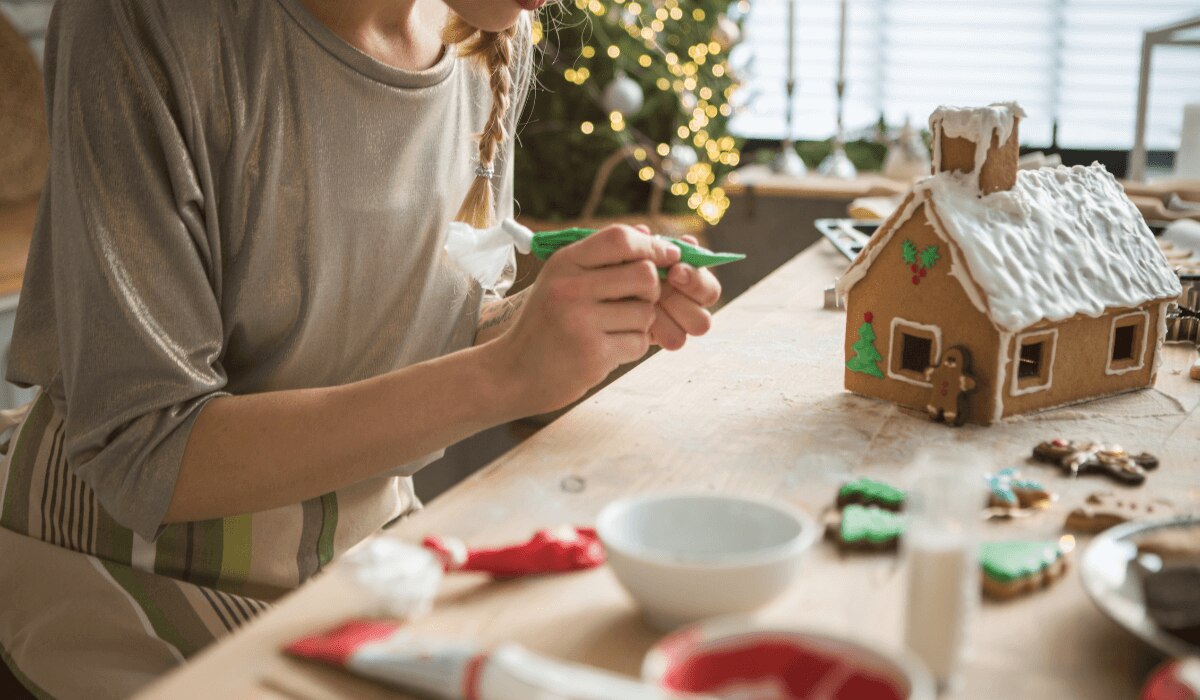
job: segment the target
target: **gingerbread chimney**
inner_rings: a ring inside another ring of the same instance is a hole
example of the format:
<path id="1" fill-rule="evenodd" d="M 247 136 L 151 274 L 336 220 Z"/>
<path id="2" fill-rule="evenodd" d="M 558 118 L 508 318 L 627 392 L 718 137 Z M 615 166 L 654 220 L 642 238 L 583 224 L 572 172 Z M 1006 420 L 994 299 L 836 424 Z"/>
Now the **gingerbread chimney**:
<path id="1" fill-rule="evenodd" d="M 1026 114 L 1017 103 L 999 103 L 980 108 L 939 107 L 930 117 L 930 125 L 933 136 L 932 166 L 934 175 L 947 170 L 970 174 L 982 195 L 1010 189 L 1016 184 L 1019 154 L 1018 123 Z"/>

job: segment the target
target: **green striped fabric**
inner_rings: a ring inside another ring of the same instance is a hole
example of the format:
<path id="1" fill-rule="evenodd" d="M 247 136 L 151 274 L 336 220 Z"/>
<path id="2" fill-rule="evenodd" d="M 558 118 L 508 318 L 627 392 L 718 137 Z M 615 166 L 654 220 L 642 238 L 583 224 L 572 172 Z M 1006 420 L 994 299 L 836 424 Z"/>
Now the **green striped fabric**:
<path id="1" fill-rule="evenodd" d="M 88 485 L 76 477 L 65 456 L 65 422 L 46 394 L 40 394 L 13 436 L 8 456 L 0 468 L 3 497 L 0 501 L 0 527 L 96 558 L 98 570 L 140 609 L 153 634 L 187 658 L 216 638 L 249 621 L 267 607 L 267 601 L 299 585 L 333 560 L 340 552 L 395 517 L 414 502 L 407 480 L 378 479 L 379 492 L 356 490 L 350 513 L 341 513 L 340 495 L 332 493 L 306 502 L 270 511 L 205 521 L 166 525 L 155 542 L 148 542 L 111 518 Z M 338 535 L 339 521 L 353 528 L 347 533 Z"/>

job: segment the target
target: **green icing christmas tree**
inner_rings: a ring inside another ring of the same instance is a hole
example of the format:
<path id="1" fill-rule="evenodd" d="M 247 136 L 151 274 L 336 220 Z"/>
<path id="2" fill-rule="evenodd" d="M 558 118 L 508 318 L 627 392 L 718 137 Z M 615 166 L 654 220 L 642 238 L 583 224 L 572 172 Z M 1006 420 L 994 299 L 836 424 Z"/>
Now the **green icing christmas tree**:
<path id="1" fill-rule="evenodd" d="M 883 379 L 883 374 L 878 365 L 879 360 L 883 359 L 874 346 L 876 335 L 871 324 L 873 317 L 869 312 L 864 315 L 864 322 L 859 328 L 859 339 L 851 346 L 857 355 L 847 362 L 847 367 L 852 371 L 866 374 Z"/>
<path id="2" fill-rule="evenodd" d="M 533 31 L 540 50 L 538 77 L 540 85 L 526 106 L 516 167 L 515 194 L 524 216 L 546 220 L 570 220 L 583 216 L 586 204 L 597 217 L 635 216 L 653 212 L 693 213 L 711 224 L 719 220 L 730 202 L 719 184 L 723 175 L 738 165 L 740 141 L 726 129 L 733 110 L 730 100 L 737 83 L 728 63 L 729 50 L 740 40 L 740 19 L 748 8 L 748 0 L 567 0 L 546 5 Z"/>

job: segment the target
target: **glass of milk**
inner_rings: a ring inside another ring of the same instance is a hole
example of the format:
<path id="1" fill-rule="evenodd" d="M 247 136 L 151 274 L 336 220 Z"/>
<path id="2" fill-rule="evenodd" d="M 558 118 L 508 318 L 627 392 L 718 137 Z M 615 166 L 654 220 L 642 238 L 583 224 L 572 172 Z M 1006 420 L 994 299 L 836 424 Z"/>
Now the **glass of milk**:
<path id="1" fill-rule="evenodd" d="M 943 690 L 952 689 L 960 678 L 970 629 L 979 605 L 981 585 L 978 558 L 980 507 L 985 498 L 984 484 L 977 471 L 959 461 L 953 463 L 931 460 L 916 470 L 906 505 L 908 524 L 903 543 L 907 575 L 905 641 L 907 647 L 925 663 Z"/>

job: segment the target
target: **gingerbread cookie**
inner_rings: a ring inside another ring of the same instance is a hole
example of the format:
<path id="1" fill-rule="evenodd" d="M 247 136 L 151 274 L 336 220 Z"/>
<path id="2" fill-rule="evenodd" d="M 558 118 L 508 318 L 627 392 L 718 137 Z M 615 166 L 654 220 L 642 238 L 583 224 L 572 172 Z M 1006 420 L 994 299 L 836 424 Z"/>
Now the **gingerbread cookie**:
<path id="1" fill-rule="evenodd" d="M 826 536 L 844 550 L 873 550 L 878 551 L 895 549 L 905 529 L 903 517 L 895 512 L 877 507 L 851 504 L 839 511 L 832 511 L 827 515 Z"/>
<path id="2" fill-rule="evenodd" d="M 867 505 L 872 505 L 892 511 L 899 511 L 903 509 L 906 495 L 904 491 L 883 482 L 865 478 L 861 478 L 844 484 L 839 490 L 837 500 L 837 508 L 843 508 L 850 504 Z"/>
<path id="3" fill-rule="evenodd" d="M 1147 615 L 1164 631 L 1184 641 L 1200 647 L 1200 564 L 1186 564 L 1167 567 L 1160 571 L 1146 574 L 1142 580 Z"/>
<path id="4" fill-rule="evenodd" d="M 1140 485 L 1145 481 L 1147 471 L 1157 468 L 1159 463 L 1156 457 L 1146 453 L 1134 455 L 1128 453 L 1119 446 L 1087 441 L 1071 441 L 1059 438 L 1051 441 L 1040 443 L 1033 451 L 1033 458 L 1039 461 L 1055 464 L 1071 476 L 1101 474 L 1123 483 L 1131 485 Z"/>
<path id="5" fill-rule="evenodd" d="M 1066 553 L 1056 540 L 1044 541 L 1013 541 L 987 542 L 982 545 L 980 552 L 984 594 L 995 599 L 1008 599 L 1046 587 L 1064 576 L 1067 567 Z"/>
<path id="6" fill-rule="evenodd" d="M 1165 563 L 1195 562 L 1200 564 L 1200 525 L 1183 528 L 1161 529 L 1149 533 L 1137 539 L 1136 543 L 1139 554 L 1152 554 L 1157 556 Z"/>
<path id="7" fill-rule="evenodd" d="M 1021 478 L 1019 471 L 1014 468 L 1007 468 L 987 477 L 989 490 L 988 513 L 990 517 L 1014 517 L 1026 514 L 1033 510 L 1047 507 L 1055 497 L 1040 482 Z"/>
<path id="8" fill-rule="evenodd" d="M 1090 494 L 1083 504 L 1070 512 L 1065 523 L 1065 529 L 1084 533 L 1095 534 L 1120 524 L 1134 520 L 1174 514 L 1174 508 L 1170 502 L 1160 499 L 1145 501 L 1125 497 L 1112 492 L 1105 491 Z"/>
<path id="9" fill-rule="evenodd" d="M 975 389 L 976 383 L 971 374 L 971 357 L 965 347 L 953 346 L 946 350 L 940 363 L 925 370 L 925 379 L 933 386 L 926 409 L 932 420 L 949 424 L 957 427 L 967 422 L 968 394 Z"/>

